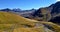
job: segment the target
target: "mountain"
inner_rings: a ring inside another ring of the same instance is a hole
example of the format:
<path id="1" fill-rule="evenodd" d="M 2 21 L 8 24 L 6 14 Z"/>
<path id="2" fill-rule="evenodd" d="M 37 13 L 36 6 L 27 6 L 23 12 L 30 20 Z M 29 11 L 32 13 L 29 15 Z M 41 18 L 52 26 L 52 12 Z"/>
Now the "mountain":
<path id="1" fill-rule="evenodd" d="M 60 19 L 59 21 L 60 17 L 60 1 L 58 2 L 57 2 L 53 5 L 53 9 L 51 11 L 51 19 L 49 21 L 60 24 Z"/>
<path id="2" fill-rule="evenodd" d="M 10 9 L 8 8 L 4 9 L 0 9 L 0 32 L 60 32 L 60 1 L 58 2 L 57 2 L 47 7 L 44 7 L 37 9 L 24 10 L 18 9 L 20 8 L 16 9 Z"/>
<path id="3" fill-rule="evenodd" d="M 7 8 L 5 9 L 0 9 L 0 11 L 5 11 L 6 12 L 13 11 L 11 9 Z"/>
<path id="4" fill-rule="evenodd" d="M 9 12 L 10 13 L 18 14 L 18 15 L 25 17 L 25 18 L 34 19 L 34 20 L 38 20 L 38 21 L 50 21 L 51 19 L 54 19 L 55 17 L 58 17 L 60 15 L 60 10 L 59 9 L 60 9 L 60 1 L 59 2 L 57 2 L 47 7 L 39 8 L 39 9 L 22 10 L 18 8 L 18 9 L 9 9 L 9 8 L 6 8 L 6 9 L 0 9 L 0 11 Z M 53 20 L 52 22 L 54 22 Z M 57 19 L 56 19 L 57 20 Z M 57 21 L 56 21 L 57 22 Z"/>
<path id="5" fill-rule="evenodd" d="M 30 10 L 25 10 L 20 13 L 20 15 L 26 18 L 30 18 L 30 16 L 32 16 L 35 11 L 36 11 L 36 9 L 32 9 Z"/>
<path id="6" fill-rule="evenodd" d="M 49 7 L 43 7 L 43 8 L 36 9 L 38 10 L 33 13 L 32 17 L 33 16 L 32 19 L 38 20 L 38 21 L 50 21 L 51 20 L 51 22 L 58 23 L 59 22 L 60 23 L 60 21 L 58 21 L 58 18 L 55 17 L 58 17 L 58 16 L 60 17 L 60 1 L 55 3 L 56 3 L 49 6 Z M 54 21 L 52 21 L 53 19 Z M 55 21 L 55 20 L 57 20 Z M 55 18 L 56 18 L 56 19 Z M 60 18 L 59 19 L 60 19 Z M 55 19 L 55 20 L 54 19 Z"/>
<path id="7" fill-rule="evenodd" d="M 45 8 L 40 8 L 35 11 L 32 15 L 32 18 L 39 21 L 48 21 L 51 17 L 51 13 L 50 15 L 52 7 L 43 7 Z"/>
<path id="8" fill-rule="evenodd" d="M 22 16 L 26 18 L 27 18 L 40 21 L 42 22 L 43 21 L 50 21 L 55 23 L 59 22 L 60 23 L 59 21 L 56 21 L 55 22 L 51 20 L 55 20 L 53 19 L 56 18 L 56 20 L 58 19 L 56 17 L 60 16 L 60 1 L 58 2 L 57 2 L 47 7 L 45 7 L 37 9 L 26 10 L 22 10 L 18 8 L 19 9 L 10 9 L 8 8 L 4 9 L 0 9 L 0 11 L 2 11 L 12 13 Z"/>
<path id="9" fill-rule="evenodd" d="M 53 18 L 48 21 L 55 23 L 60 24 L 60 16 L 57 16 Z"/>
<path id="10" fill-rule="evenodd" d="M 56 3 L 55 3 L 51 12 L 52 16 L 53 14 L 56 15 L 60 13 L 60 1 Z"/>
<path id="11" fill-rule="evenodd" d="M 24 17 L 29 18 L 36 10 L 36 9 L 24 10 L 22 10 L 18 8 L 16 9 L 17 8 L 13 9 L 5 8 L 7 9 L 0 9 L 0 11 L 8 12 L 18 14 Z"/>

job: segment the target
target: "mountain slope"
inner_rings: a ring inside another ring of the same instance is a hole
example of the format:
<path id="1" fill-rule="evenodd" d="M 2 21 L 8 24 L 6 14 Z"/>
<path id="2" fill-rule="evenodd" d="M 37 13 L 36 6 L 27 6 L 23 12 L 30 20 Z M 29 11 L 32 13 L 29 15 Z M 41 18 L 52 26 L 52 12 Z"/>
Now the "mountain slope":
<path id="1" fill-rule="evenodd" d="M 0 24 L 9 24 L 7 23 L 12 24 L 14 24 L 20 22 L 20 21 L 27 22 L 29 21 L 26 20 L 27 18 L 22 17 L 18 15 L 6 12 L 0 12 Z M 14 22 L 15 22 L 16 23 L 14 23 Z"/>
<path id="2" fill-rule="evenodd" d="M 49 24 L 49 22 L 39 22 L 35 20 L 31 20 L 20 16 L 20 15 L 17 15 L 12 13 L 8 13 L 8 12 L 2 12 L 2 11 L 0 11 L 0 32 L 53 32 L 53 30 L 55 31 L 58 31 L 59 32 L 60 26 L 59 25 L 54 25 L 54 24 L 52 25 L 51 23 Z M 44 24 L 47 24 L 48 26 L 51 25 L 52 26 L 52 28 L 54 28 L 54 29 L 52 29 L 52 30 L 48 29 L 48 27 L 45 26 Z M 55 28 L 54 26 L 56 26 Z M 53 25 L 54 25 L 54 26 Z M 56 28 L 56 29 L 55 29 Z"/>
<path id="3" fill-rule="evenodd" d="M 32 27 L 36 24 L 34 23 L 37 22 L 37 21 L 32 20 L 24 18 L 25 17 L 22 17 L 19 15 L 14 14 L 6 12 L 1 12 L 0 10 L 0 30 L 6 30 L 13 29 L 15 27 L 26 27 L 24 26 L 28 27 Z M 30 21 L 29 22 L 29 20 L 30 20 Z M 33 21 L 34 21 L 34 22 L 33 23 Z"/>

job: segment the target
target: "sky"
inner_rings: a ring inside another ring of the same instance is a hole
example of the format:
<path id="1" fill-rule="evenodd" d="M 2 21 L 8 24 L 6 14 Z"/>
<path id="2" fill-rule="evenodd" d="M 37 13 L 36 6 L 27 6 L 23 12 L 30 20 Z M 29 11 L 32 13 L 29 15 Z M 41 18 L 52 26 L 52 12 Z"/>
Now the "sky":
<path id="1" fill-rule="evenodd" d="M 35 8 L 33 9 L 38 9 L 38 8 L 50 6 L 52 4 L 58 1 L 60 1 L 60 0 L 0 0 L 0 9 L 9 8 L 11 9 L 15 8 L 19 8 L 25 10 Z"/>

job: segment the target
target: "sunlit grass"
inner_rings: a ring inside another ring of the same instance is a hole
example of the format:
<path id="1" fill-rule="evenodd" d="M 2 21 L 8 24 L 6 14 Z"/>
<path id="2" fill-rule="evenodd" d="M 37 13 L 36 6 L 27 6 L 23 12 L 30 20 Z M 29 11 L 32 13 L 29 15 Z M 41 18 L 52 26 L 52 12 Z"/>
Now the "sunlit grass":
<path id="1" fill-rule="evenodd" d="M 45 21 L 41 22 L 34 20 L 32 20 L 22 17 L 19 15 L 14 14 L 12 13 L 4 12 L 0 12 L 0 31 L 2 32 L 6 31 L 13 32 L 46 32 L 44 28 L 46 27 L 42 26 L 36 27 L 35 28 L 36 24 L 40 23 L 38 24 L 46 24 L 52 27 L 54 29 L 51 29 L 57 32 L 60 32 L 60 26 L 54 23 L 50 22 L 45 22 L 47 21 L 43 22 Z"/>
<path id="2" fill-rule="evenodd" d="M 53 28 L 52 30 L 54 30 L 56 32 L 60 32 L 60 25 L 54 24 L 56 23 L 48 22 L 42 22 L 42 24 L 45 24 Z"/>

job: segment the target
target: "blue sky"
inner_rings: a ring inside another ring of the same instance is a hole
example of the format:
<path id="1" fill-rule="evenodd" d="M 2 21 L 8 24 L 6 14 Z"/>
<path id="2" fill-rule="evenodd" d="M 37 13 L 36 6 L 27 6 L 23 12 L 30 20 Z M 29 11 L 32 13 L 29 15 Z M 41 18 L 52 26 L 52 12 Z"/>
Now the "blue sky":
<path id="1" fill-rule="evenodd" d="M 7 8 L 13 8 L 11 9 L 16 8 L 25 9 L 23 10 L 28 9 L 32 9 L 33 8 L 37 9 L 41 7 L 45 7 L 50 5 L 56 2 L 56 0 L 0 0 L 0 9 Z"/>

